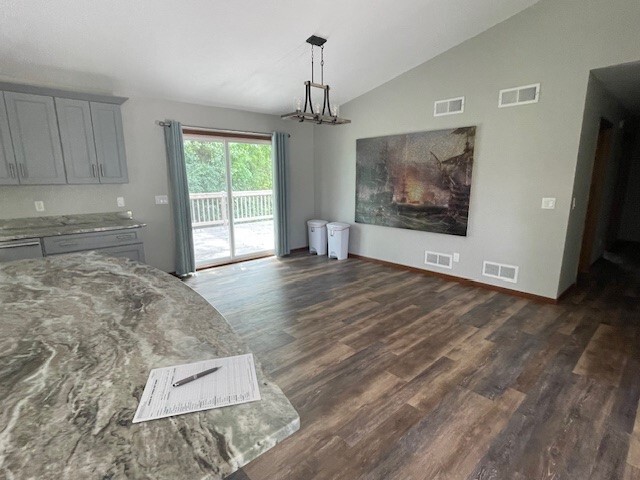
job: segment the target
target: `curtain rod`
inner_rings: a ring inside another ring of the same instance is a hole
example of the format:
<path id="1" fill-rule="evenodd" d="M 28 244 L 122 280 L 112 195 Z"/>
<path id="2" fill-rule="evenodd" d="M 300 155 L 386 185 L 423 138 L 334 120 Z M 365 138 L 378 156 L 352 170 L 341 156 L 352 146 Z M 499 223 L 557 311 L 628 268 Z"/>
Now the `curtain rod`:
<path id="1" fill-rule="evenodd" d="M 189 125 L 182 125 L 183 129 L 196 129 L 206 131 L 224 133 L 244 134 L 249 135 L 257 135 L 270 136 L 273 134 L 266 132 L 260 132 L 246 131 L 226 129 L 218 129 L 209 127 L 205 127 Z M 169 125 L 169 123 L 162 121 L 155 122 L 160 126 L 164 127 Z M 292 135 L 287 134 L 289 138 Z"/>

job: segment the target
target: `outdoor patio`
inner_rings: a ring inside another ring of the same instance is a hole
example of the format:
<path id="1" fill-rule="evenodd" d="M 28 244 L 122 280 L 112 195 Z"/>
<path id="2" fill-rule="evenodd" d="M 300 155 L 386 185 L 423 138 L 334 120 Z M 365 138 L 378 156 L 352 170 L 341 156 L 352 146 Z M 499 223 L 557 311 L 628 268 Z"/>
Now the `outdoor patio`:
<path id="1" fill-rule="evenodd" d="M 212 263 L 230 256 L 230 247 L 228 227 L 221 225 L 216 226 L 194 227 L 193 232 L 196 262 L 197 265 Z M 273 220 L 263 220 L 234 224 L 234 234 L 236 249 L 235 256 L 241 256 L 274 249 L 274 227 Z"/>

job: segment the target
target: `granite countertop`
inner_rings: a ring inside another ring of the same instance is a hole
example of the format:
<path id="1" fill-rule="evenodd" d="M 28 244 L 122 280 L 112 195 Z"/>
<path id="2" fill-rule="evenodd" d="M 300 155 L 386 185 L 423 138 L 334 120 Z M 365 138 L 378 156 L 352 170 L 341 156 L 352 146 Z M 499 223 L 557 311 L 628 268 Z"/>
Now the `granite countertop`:
<path id="1" fill-rule="evenodd" d="M 147 225 L 131 218 L 131 212 L 111 212 L 106 213 L 84 214 L 8 219 L 0 220 L 0 241 L 5 241 L 73 234 L 142 227 Z"/>
<path id="2" fill-rule="evenodd" d="M 250 352 L 218 311 L 181 281 L 148 265 L 89 252 L 0 264 L 0 423 L 0 474 L 1 478 L 74 479 L 219 479 L 245 464 L 299 429 L 299 416 L 278 386 L 265 375 L 256 357 L 256 370 L 261 392 L 261 401 L 135 424 L 131 424 L 150 369 Z"/>

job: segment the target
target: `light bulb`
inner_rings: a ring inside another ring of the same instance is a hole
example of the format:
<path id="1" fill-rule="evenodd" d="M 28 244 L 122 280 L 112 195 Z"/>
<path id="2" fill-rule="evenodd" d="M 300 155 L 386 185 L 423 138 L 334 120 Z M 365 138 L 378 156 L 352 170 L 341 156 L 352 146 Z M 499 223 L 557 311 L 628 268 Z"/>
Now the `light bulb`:
<path id="1" fill-rule="evenodd" d="M 333 108 L 333 115 L 336 117 L 340 116 L 339 115 L 339 105 L 335 104 Z"/>
<path id="2" fill-rule="evenodd" d="M 296 97 L 294 100 L 294 105 L 295 109 L 297 112 L 301 111 L 302 105 L 302 101 L 300 97 Z"/>
<path id="3" fill-rule="evenodd" d="M 320 111 L 320 104 L 318 103 L 317 102 L 315 106 L 316 108 L 316 112 L 319 116 L 321 112 Z"/>

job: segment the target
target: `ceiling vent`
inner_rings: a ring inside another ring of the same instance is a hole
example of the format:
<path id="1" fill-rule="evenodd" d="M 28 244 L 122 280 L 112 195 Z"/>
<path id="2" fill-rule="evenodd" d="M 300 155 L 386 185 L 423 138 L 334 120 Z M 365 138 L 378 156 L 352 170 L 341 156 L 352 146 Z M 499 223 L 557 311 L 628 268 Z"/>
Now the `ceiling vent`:
<path id="1" fill-rule="evenodd" d="M 464 109 L 464 105 L 465 97 L 460 97 L 436 101 L 434 104 L 434 117 L 441 116 L 463 113 Z"/>
<path id="2" fill-rule="evenodd" d="M 425 264 L 439 267 L 443 268 L 452 269 L 452 255 L 437 252 L 425 251 Z"/>
<path id="3" fill-rule="evenodd" d="M 483 270 L 482 274 L 488 277 L 500 279 L 509 282 L 513 283 L 517 283 L 517 280 L 519 267 L 515 266 L 496 263 L 495 262 L 483 261 Z"/>
<path id="4" fill-rule="evenodd" d="M 500 90 L 499 95 L 499 108 L 508 107 L 536 103 L 539 101 L 540 87 L 540 83 L 530 85 Z"/>

